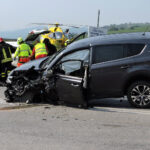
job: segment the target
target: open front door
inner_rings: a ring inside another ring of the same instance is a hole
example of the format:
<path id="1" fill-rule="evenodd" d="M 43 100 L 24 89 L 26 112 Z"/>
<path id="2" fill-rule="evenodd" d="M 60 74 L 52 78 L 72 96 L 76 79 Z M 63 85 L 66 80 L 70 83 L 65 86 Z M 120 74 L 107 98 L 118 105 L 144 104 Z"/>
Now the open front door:
<path id="1" fill-rule="evenodd" d="M 79 77 L 75 77 L 64 75 L 57 75 L 56 85 L 56 89 L 60 100 L 61 100 L 68 103 L 73 104 L 84 104 L 85 102 L 83 94 L 83 86 L 82 88 L 83 83 L 83 79 Z"/>
<path id="2" fill-rule="evenodd" d="M 85 62 L 88 62 L 89 58 L 89 51 L 88 49 L 84 49 L 82 50 L 78 50 L 68 54 L 69 55 L 63 55 L 65 56 L 59 61 L 55 67 L 56 82 L 55 83 L 56 91 L 60 100 L 61 100 L 68 103 L 73 104 L 81 105 L 86 103 L 85 96 L 85 91 L 87 83 L 86 76 L 87 78 L 87 72 L 85 68 Z M 84 66 L 83 64 L 84 62 Z"/>
<path id="3" fill-rule="evenodd" d="M 84 104 L 85 102 L 83 91 L 84 91 L 83 84 L 84 70 L 83 65 L 83 61 L 79 60 L 68 60 L 59 64 L 56 72 L 56 81 L 55 86 L 56 84 L 56 89 L 59 99 L 65 102 L 72 104 Z"/>

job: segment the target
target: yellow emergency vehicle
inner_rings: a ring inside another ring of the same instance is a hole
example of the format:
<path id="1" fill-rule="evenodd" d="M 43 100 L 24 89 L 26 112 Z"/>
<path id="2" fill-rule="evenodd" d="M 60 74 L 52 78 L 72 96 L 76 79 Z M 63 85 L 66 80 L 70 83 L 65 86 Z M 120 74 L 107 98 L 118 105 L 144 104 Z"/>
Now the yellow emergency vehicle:
<path id="1" fill-rule="evenodd" d="M 57 49 L 58 50 L 59 50 L 64 47 L 65 41 L 69 39 L 67 37 L 60 26 L 62 25 L 57 23 L 55 24 L 49 24 L 49 26 L 52 26 L 47 30 L 51 31 L 49 33 L 40 35 L 40 38 L 41 42 L 46 38 L 48 38 L 50 40 L 51 44 L 55 45 Z"/>

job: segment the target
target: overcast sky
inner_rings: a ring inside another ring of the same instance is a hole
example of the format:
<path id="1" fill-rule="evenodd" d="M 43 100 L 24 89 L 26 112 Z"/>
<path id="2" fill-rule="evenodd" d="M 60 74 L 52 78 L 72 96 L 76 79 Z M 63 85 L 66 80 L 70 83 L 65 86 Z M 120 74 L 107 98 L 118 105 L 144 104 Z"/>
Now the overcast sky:
<path id="1" fill-rule="evenodd" d="M 29 27 L 28 24 L 34 22 L 38 22 L 55 23 L 57 22 L 67 24 L 71 24 L 96 25 L 97 21 L 97 12 L 99 8 L 101 11 L 100 25 L 102 26 L 112 24 L 118 24 L 132 22 L 132 23 L 145 22 L 150 22 L 150 0 L 0 0 L 0 31 L 9 30 L 13 30 L 15 29 Z"/>

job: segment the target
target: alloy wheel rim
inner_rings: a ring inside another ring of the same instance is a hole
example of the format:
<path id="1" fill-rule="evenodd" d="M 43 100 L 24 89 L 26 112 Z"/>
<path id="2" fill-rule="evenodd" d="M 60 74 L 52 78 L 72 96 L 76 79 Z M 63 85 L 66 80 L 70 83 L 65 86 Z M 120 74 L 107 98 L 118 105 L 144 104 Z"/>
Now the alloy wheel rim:
<path id="1" fill-rule="evenodd" d="M 145 106 L 149 104 L 150 102 L 150 87 L 146 85 L 138 85 L 134 87 L 131 92 L 131 96 L 132 102 L 136 104 L 137 105 L 141 106 Z"/>

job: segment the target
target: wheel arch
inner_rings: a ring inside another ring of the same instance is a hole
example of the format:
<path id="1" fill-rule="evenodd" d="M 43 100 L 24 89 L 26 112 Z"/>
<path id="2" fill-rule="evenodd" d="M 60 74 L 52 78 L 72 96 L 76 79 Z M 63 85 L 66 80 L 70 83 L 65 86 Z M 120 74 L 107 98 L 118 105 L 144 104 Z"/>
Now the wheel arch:
<path id="1" fill-rule="evenodd" d="M 125 96 L 127 93 L 127 91 L 131 84 L 132 84 L 137 81 L 146 81 L 150 82 L 150 75 L 148 74 L 135 74 L 137 75 L 130 76 L 126 81 L 123 87 L 123 91 Z"/>

